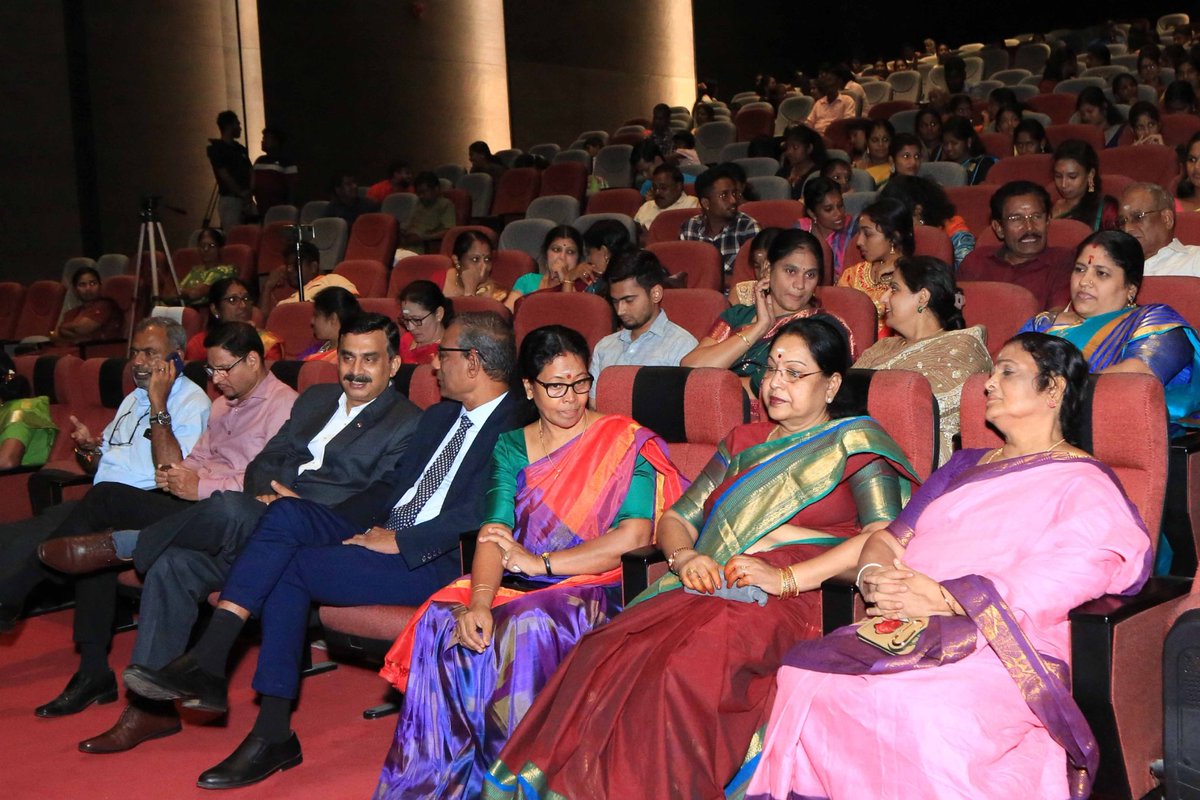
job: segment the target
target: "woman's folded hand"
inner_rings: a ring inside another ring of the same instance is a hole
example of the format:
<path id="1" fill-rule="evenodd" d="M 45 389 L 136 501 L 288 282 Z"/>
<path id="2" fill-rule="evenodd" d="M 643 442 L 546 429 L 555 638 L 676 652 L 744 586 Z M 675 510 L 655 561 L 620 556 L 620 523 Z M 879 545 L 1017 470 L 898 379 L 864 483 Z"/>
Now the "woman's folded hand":
<path id="1" fill-rule="evenodd" d="M 713 559 L 706 555 L 693 552 L 675 560 L 675 570 L 684 586 L 698 592 L 713 594 L 721 585 L 721 569 Z"/>

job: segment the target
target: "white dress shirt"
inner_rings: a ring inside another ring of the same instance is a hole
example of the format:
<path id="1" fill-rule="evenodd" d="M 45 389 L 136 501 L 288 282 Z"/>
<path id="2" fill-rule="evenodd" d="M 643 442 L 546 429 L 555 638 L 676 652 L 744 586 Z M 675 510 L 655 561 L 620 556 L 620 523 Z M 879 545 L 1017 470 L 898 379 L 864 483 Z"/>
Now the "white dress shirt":
<path id="1" fill-rule="evenodd" d="M 329 442 L 333 439 L 344 429 L 366 408 L 376 400 L 370 401 L 351 408 L 348 407 L 348 399 L 344 392 L 337 405 L 335 410 L 325 425 L 309 443 L 309 450 L 313 457 L 310 461 L 303 464 L 298 468 L 298 475 L 310 470 L 317 470 L 322 467 L 326 448 Z"/>
<path id="2" fill-rule="evenodd" d="M 1189 276 L 1200 277 L 1200 247 L 1182 244 L 1178 238 L 1174 238 L 1171 242 L 1163 247 L 1151 257 L 1145 259 L 1144 276 Z"/>

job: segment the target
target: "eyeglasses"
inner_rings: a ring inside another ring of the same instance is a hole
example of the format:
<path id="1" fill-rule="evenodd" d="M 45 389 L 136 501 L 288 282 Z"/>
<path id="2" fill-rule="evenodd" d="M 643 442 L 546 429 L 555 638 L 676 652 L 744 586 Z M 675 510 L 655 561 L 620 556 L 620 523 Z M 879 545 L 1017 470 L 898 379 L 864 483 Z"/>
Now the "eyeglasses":
<path id="1" fill-rule="evenodd" d="M 476 352 L 473 348 L 445 347 L 439 346 L 437 352 L 439 359 L 445 356 L 444 354 L 453 352 L 468 353 Z"/>
<path id="2" fill-rule="evenodd" d="M 246 304 L 248 305 L 254 302 L 249 294 L 244 294 L 242 295 L 232 295 L 221 298 L 221 302 L 227 303 L 235 305 Z"/>
<path id="3" fill-rule="evenodd" d="M 1116 224 L 1118 229 L 1124 228 L 1128 224 L 1141 224 L 1143 220 L 1147 215 L 1160 212 L 1164 208 L 1158 208 L 1142 211 L 1132 211 L 1125 215 L 1121 215 L 1116 218 Z"/>
<path id="4" fill-rule="evenodd" d="M 228 366 L 222 367 L 216 367 L 206 364 L 204 368 L 207 375 L 211 378 L 216 376 L 227 377 L 232 370 L 246 358 L 245 355 Z"/>
<path id="5" fill-rule="evenodd" d="M 762 379 L 763 383 L 768 383 L 778 372 L 782 381 L 787 384 L 794 383 L 804 378 L 821 372 L 820 370 L 804 373 L 788 368 L 782 367 L 774 367 L 767 364 L 757 364 L 762 370 Z"/>
<path id="6" fill-rule="evenodd" d="M 140 428 L 142 421 L 148 418 L 150 413 L 148 408 L 136 421 L 129 433 L 129 438 L 125 441 L 114 441 L 118 431 L 121 427 L 123 421 L 132 414 L 132 410 L 126 412 L 116 420 L 109 435 L 108 442 L 108 447 L 125 447 L 131 445 L 136 437 L 136 432 Z M 149 438 L 150 431 L 148 427 L 144 434 L 145 438 Z"/>
<path id="7" fill-rule="evenodd" d="M 543 387 L 548 397 L 555 399 L 565 396 L 568 388 L 576 394 L 589 394 L 594 378 L 590 375 L 572 383 L 552 382 L 547 383 L 535 378 L 534 382 Z"/>
<path id="8" fill-rule="evenodd" d="M 423 316 L 418 317 L 402 316 L 400 319 L 400 323 L 407 329 L 412 329 L 420 326 L 428 318 L 433 315 L 433 311 Z"/>
<path id="9" fill-rule="evenodd" d="M 1045 221 L 1048 216 L 1046 212 L 1036 212 L 1029 214 L 1012 214 L 1008 215 L 1003 218 L 1005 223 L 1011 225 L 1016 225 L 1024 222 L 1028 224 L 1039 224 Z"/>

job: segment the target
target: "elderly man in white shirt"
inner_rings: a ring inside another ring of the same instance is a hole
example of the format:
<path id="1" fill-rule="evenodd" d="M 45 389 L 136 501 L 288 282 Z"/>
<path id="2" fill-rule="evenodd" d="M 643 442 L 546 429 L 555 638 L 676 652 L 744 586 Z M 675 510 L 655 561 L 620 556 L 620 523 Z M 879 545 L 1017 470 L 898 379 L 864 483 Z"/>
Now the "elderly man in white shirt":
<path id="1" fill-rule="evenodd" d="M 658 215 L 664 211 L 683 208 L 699 208 L 699 202 L 697 198 L 684 192 L 685 179 L 681 171 L 673 165 L 661 164 L 655 168 L 652 174 L 651 190 L 648 199 L 639 209 L 634 218 L 643 233 L 647 231 Z"/>
<path id="2" fill-rule="evenodd" d="M 1158 185 L 1151 183 L 1134 183 L 1122 193 L 1120 211 L 1117 221 L 1118 227 L 1138 240 L 1145 256 L 1144 276 L 1189 276 L 1200 277 L 1200 247 L 1182 244 L 1174 235 L 1175 219 L 1174 203 L 1169 194 Z"/>
<path id="3" fill-rule="evenodd" d="M 682 357 L 697 346 L 697 340 L 683 328 L 669 321 L 661 306 L 665 283 L 668 273 L 656 256 L 651 251 L 624 254 L 611 264 L 606 272 L 609 297 L 622 329 L 599 340 L 593 352 L 590 367 L 593 380 L 591 396 L 594 403 L 596 386 L 601 373 L 606 367 L 620 365 L 657 366 L 678 366 Z"/>

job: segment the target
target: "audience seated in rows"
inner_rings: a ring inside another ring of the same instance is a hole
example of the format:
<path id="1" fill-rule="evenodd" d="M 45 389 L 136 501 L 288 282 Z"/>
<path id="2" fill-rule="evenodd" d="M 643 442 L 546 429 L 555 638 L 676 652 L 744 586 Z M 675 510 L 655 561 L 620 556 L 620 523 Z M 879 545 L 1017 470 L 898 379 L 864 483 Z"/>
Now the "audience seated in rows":
<path id="1" fill-rule="evenodd" d="M 699 208 L 699 202 L 697 198 L 684 192 L 684 177 L 677 167 L 665 164 L 660 164 L 654 168 L 652 175 L 652 188 L 646 200 L 637 211 L 634 220 L 640 227 L 643 237 L 656 217 L 663 211 L 678 209 Z"/>
<path id="2" fill-rule="evenodd" d="M 703 241 L 712 244 L 721 254 L 724 274 L 730 274 L 739 248 L 759 232 L 759 226 L 753 219 L 738 210 L 741 200 L 741 193 L 733 176 L 725 168 L 712 168 L 697 178 L 696 189 L 702 213 L 685 221 L 681 226 L 679 238 L 686 241 Z"/>
<path id="3" fill-rule="evenodd" d="M 122 311 L 113 300 L 102 295 L 102 282 L 100 274 L 94 267 L 84 266 L 75 271 L 71 278 L 71 287 L 79 304 L 65 312 L 49 336 L 51 343 L 58 345 L 73 345 L 91 340 L 118 339 L 124 335 Z"/>
<path id="4" fill-rule="evenodd" d="M 216 280 L 209 290 L 208 312 L 205 330 L 194 334 L 188 341 L 185 353 L 185 360 L 198 360 L 207 357 L 207 348 L 204 343 L 208 333 L 223 322 L 239 322 L 253 325 L 255 308 L 253 293 L 240 279 L 234 277 Z M 264 350 L 265 357 L 269 362 L 283 358 L 281 339 L 267 330 L 258 329 Z"/>
<path id="5" fill-rule="evenodd" d="M 838 280 L 838 285 L 856 289 L 868 295 L 876 307 L 879 338 L 891 335 L 883 313 L 882 299 L 889 291 L 897 260 L 914 255 L 913 214 L 900 200 L 884 198 L 866 207 L 859 217 L 858 233 L 855 244 L 863 260 L 844 269 Z"/>
<path id="6" fill-rule="evenodd" d="M 269 317 L 271 311 L 277 305 L 301 301 L 297 272 L 303 281 L 303 300 L 309 301 L 324 288 L 337 285 L 357 296 L 359 292 L 353 283 L 335 272 L 320 273 L 320 252 L 312 242 L 301 242 L 298 246 L 286 248 L 283 252 L 284 263 L 269 274 L 263 284 L 260 302 L 260 307 L 264 317 Z M 286 286 L 296 291 L 278 300 L 276 289 L 282 289 Z"/>

